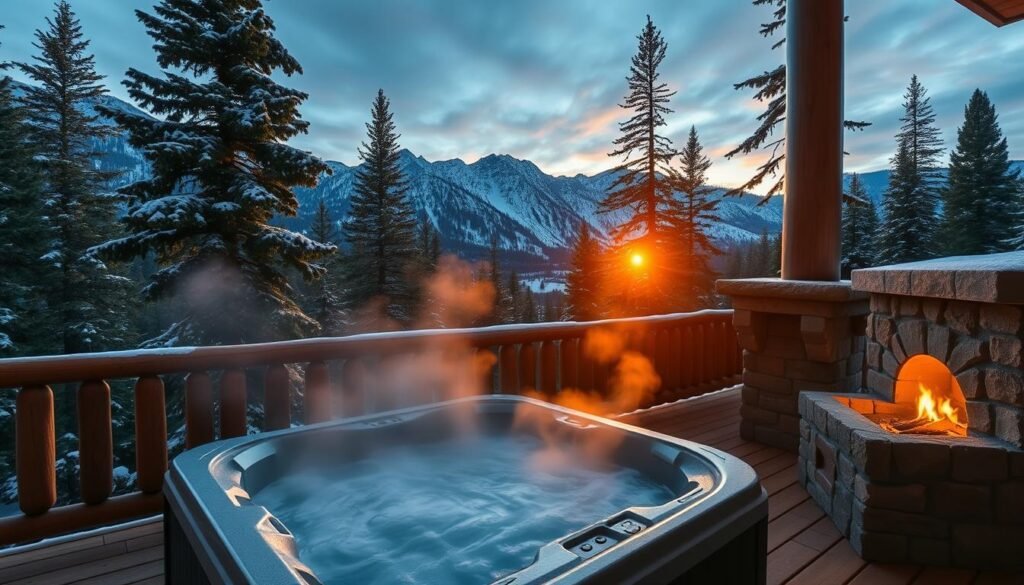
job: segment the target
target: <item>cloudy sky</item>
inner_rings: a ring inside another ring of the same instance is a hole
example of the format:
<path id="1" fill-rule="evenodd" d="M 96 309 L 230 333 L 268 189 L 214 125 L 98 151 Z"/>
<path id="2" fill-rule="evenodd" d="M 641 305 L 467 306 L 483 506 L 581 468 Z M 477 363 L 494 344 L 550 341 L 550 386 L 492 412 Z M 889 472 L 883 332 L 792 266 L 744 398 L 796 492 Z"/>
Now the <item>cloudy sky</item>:
<path id="1" fill-rule="evenodd" d="M 630 58 L 636 48 L 636 37 L 649 13 L 670 45 L 661 76 L 677 93 L 666 134 L 679 143 L 690 125 L 695 123 L 713 157 L 712 179 L 729 187 L 745 180 L 760 157 L 725 159 L 722 155 L 748 134 L 761 108 L 746 91 L 734 91 L 732 83 L 776 66 L 784 56 L 756 33 L 759 24 L 769 18 L 769 10 L 744 0 L 374 0 L 270 0 L 265 3 L 281 38 L 304 67 L 305 74 L 287 81 L 311 95 L 302 112 L 312 125 L 310 134 L 295 142 L 325 158 L 354 164 L 373 95 L 380 86 L 390 95 L 404 146 L 432 161 L 457 157 L 470 161 L 492 152 L 534 160 L 545 171 L 556 174 L 596 173 L 615 164 L 606 154 L 626 113 L 617 106 L 624 94 Z M 975 87 L 985 89 L 996 104 L 1013 158 L 1024 158 L 1024 24 L 997 29 L 951 0 L 855 0 L 848 3 L 846 105 L 848 118 L 870 120 L 875 126 L 847 138 L 847 170 L 864 171 L 885 167 L 890 156 L 904 89 L 912 73 L 917 73 L 929 91 L 948 145 L 953 143 L 965 102 Z M 71 0 L 114 95 L 126 97 L 120 82 L 128 66 L 157 72 L 150 41 L 130 8 L 150 9 L 154 0 Z M 32 33 L 53 10 L 45 0 L 3 0 L 0 60 L 26 60 L 33 54 Z"/>

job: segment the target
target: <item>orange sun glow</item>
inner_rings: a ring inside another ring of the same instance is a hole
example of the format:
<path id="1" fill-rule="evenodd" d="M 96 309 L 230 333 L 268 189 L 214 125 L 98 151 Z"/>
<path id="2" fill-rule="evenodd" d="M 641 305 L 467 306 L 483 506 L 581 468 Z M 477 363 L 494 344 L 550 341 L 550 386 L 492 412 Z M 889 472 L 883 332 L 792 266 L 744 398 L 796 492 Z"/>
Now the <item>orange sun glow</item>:
<path id="1" fill-rule="evenodd" d="M 631 264 L 635 267 L 640 267 L 644 264 L 645 260 L 644 256 L 640 253 L 633 253 L 630 258 Z"/>

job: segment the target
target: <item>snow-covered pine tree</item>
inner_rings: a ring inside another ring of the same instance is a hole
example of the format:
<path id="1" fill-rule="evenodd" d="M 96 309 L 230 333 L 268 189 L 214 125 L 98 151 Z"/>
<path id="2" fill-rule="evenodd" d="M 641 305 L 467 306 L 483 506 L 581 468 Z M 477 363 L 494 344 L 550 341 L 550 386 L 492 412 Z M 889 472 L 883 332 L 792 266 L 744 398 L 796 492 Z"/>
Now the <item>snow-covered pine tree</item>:
<path id="1" fill-rule="evenodd" d="M 1020 208 L 1020 172 L 1011 169 L 1007 142 L 1000 128 L 995 108 L 986 93 L 976 88 L 965 109 L 963 125 L 959 128 L 957 146 L 951 154 L 947 186 L 942 190 L 943 210 L 940 242 L 947 254 L 978 254 L 1011 250 L 1016 215 Z"/>
<path id="2" fill-rule="evenodd" d="M 897 152 L 892 161 L 890 180 L 883 201 L 884 221 L 879 244 L 879 261 L 886 263 L 895 263 L 919 260 L 937 255 L 935 233 L 937 222 L 936 210 L 941 179 L 940 158 L 942 151 L 941 135 L 935 124 L 935 115 L 925 88 L 914 74 L 904 96 L 904 114 L 901 118 L 901 128 L 897 136 Z"/>
<path id="3" fill-rule="evenodd" d="M 619 126 L 621 135 L 613 142 L 617 148 L 609 155 L 626 159 L 616 169 L 617 177 L 599 208 L 600 213 L 629 211 L 630 217 L 613 231 L 614 242 L 607 256 L 610 266 L 606 273 L 618 283 L 608 289 L 616 291 L 618 310 L 627 314 L 648 314 L 668 311 L 674 304 L 680 277 L 678 240 L 674 237 L 679 218 L 679 208 L 674 199 L 669 164 L 675 154 L 670 139 L 657 133 L 666 123 L 664 116 L 672 111 L 667 105 L 674 93 L 659 78 L 659 68 L 666 55 L 667 44 L 648 15 L 646 25 L 638 37 L 638 49 L 632 59 L 628 81 L 629 92 L 621 106 L 634 114 Z M 632 258 L 641 258 L 641 262 L 631 266 Z"/>
<path id="4" fill-rule="evenodd" d="M 714 283 L 717 276 L 711 265 L 712 257 L 719 255 L 721 251 L 710 238 L 709 231 L 719 219 L 716 213 L 719 201 L 710 198 L 713 189 L 707 184 L 707 172 L 711 166 L 711 160 L 705 154 L 695 127 L 691 126 L 686 144 L 679 154 L 681 168 L 672 170 L 671 178 L 673 187 L 680 195 L 678 202 L 680 209 L 678 231 L 680 240 L 683 280 L 680 285 L 681 293 L 681 309 L 694 310 L 710 306 L 714 293 Z"/>
<path id="5" fill-rule="evenodd" d="M 101 75 L 97 73 L 79 22 L 67 2 L 57 2 L 54 18 L 47 18 L 47 28 L 35 32 L 38 54 L 31 63 L 18 63 L 18 68 L 35 83 L 26 88 L 22 101 L 34 134 L 34 143 L 43 165 L 47 192 L 45 197 L 46 213 L 51 225 L 51 246 L 44 258 L 55 269 L 56 277 L 47 285 L 49 310 L 56 318 L 53 346 L 64 353 L 120 349 L 132 343 L 131 324 L 131 283 L 120 270 L 105 264 L 87 253 L 90 248 L 117 234 L 117 198 L 106 191 L 106 185 L 115 175 L 97 170 L 94 141 L 110 136 L 113 129 L 88 112 L 88 103 L 106 94 Z"/>
<path id="6" fill-rule="evenodd" d="M 771 176 L 773 181 L 766 193 L 769 197 L 781 193 L 784 185 L 784 175 L 780 172 L 785 156 L 785 136 L 774 137 L 778 126 L 784 121 L 786 112 L 786 66 L 784 62 L 771 71 L 766 71 L 735 84 L 733 89 L 740 90 L 749 89 L 755 91 L 753 99 L 765 105 L 765 111 L 757 116 L 758 125 L 752 134 L 726 155 L 727 158 L 763 150 L 768 152 L 766 161 L 759 165 L 752 178 L 729 193 L 736 194 L 756 188 Z M 761 25 L 759 32 L 762 37 L 769 38 L 784 28 L 786 21 L 786 0 L 751 0 L 754 6 L 764 5 L 772 9 L 772 20 Z M 844 127 L 848 130 L 862 130 L 871 123 L 860 121 L 844 121 Z M 780 38 L 770 47 L 773 51 L 784 45 L 786 38 Z"/>
<path id="7" fill-rule="evenodd" d="M 154 114 L 154 118 L 113 110 L 105 111 L 129 132 L 131 144 L 143 151 L 152 168 L 152 176 L 123 188 L 130 201 L 124 219 L 131 234 L 108 242 L 96 250 L 109 257 L 126 259 L 154 252 L 161 266 L 143 291 L 147 299 L 179 298 L 180 318 L 149 345 L 249 343 L 298 337 L 316 329 L 316 322 L 300 309 L 284 271 L 291 268 L 310 280 L 324 273 L 317 261 L 334 252 L 335 247 L 270 224 L 274 215 L 293 215 L 297 209 L 294 186 L 312 187 L 327 168 L 318 158 L 285 144 L 289 139 L 308 130 L 298 111 L 307 94 L 279 85 L 271 76 L 277 71 L 289 76 L 303 72 L 300 65 L 274 36 L 274 24 L 258 0 L 160 0 L 153 13 L 135 11 L 151 38 L 164 76 L 153 76 L 131 68 L 124 83 L 131 97 Z"/>
<path id="8" fill-rule="evenodd" d="M 48 276 L 51 272 L 39 259 L 45 254 L 51 238 L 42 203 L 44 186 L 41 166 L 36 160 L 36 151 L 23 109 L 15 102 L 9 77 L 5 75 L 0 78 L 0 356 L 33 355 L 55 350 L 49 332 L 53 324 L 45 304 L 45 289 L 50 283 Z M 9 67 L 8 63 L 0 63 L 0 74 Z"/>
<path id="9" fill-rule="evenodd" d="M 320 261 L 325 273 L 313 283 L 310 306 L 314 317 L 320 325 L 319 334 L 329 336 L 341 335 L 347 318 L 342 303 L 343 292 L 342 273 L 344 262 L 340 250 L 333 256 Z M 325 244 L 337 246 L 340 238 L 340 233 L 327 205 L 322 198 L 318 203 L 310 229 L 310 234 L 315 241 Z"/>
<path id="10" fill-rule="evenodd" d="M 876 253 L 875 240 L 877 235 L 878 225 L 876 209 L 865 189 L 859 175 L 853 174 L 850 179 L 847 200 L 843 207 L 841 248 L 842 249 L 841 272 L 844 278 L 849 278 L 851 270 L 871 266 L 875 263 Z"/>
<path id="11" fill-rule="evenodd" d="M 407 194 L 407 184 L 401 168 L 399 139 L 388 99 L 380 89 L 371 108 L 371 121 L 366 124 L 369 139 L 359 148 L 359 155 L 363 162 L 356 174 L 349 215 L 344 224 L 344 235 L 352 250 L 348 277 L 349 305 L 357 309 L 376 299 L 383 303 L 384 316 L 403 325 L 410 323 L 415 313 L 417 285 L 409 279 L 409 272 L 417 258 L 416 239 L 416 216 Z"/>
<path id="12" fill-rule="evenodd" d="M 569 316 L 576 321 L 590 321 L 600 319 L 603 315 L 600 288 L 602 265 L 602 249 L 597 239 L 593 237 L 589 225 L 585 222 L 581 222 L 573 248 L 570 271 L 567 277 L 567 298 Z"/>

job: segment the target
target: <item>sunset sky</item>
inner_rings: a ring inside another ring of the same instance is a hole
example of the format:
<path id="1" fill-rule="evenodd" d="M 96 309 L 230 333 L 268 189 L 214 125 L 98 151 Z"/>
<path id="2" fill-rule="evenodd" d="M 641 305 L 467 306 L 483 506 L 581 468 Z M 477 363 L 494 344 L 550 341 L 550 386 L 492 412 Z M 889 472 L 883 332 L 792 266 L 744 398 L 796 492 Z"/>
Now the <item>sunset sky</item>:
<path id="1" fill-rule="evenodd" d="M 760 23 L 770 19 L 770 11 L 744 0 L 510 0 L 499 2 L 472 0 L 373 0 L 272 0 L 265 3 L 284 43 L 304 66 L 305 74 L 286 81 L 311 95 L 302 112 L 313 126 L 296 144 L 325 158 L 354 164 L 372 98 L 379 86 L 390 96 L 404 146 L 430 160 L 460 157 L 468 162 L 490 153 L 504 153 L 531 160 L 552 174 L 596 173 L 616 164 L 606 155 L 627 112 L 619 108 L 637 35 L 649 13 L 669 44 L 661 78 L 678 91 L 665 133 L 678 143 L 694 123 L 713 157 L 712 182 L 729 187 L 744 181 L 760 157 L 725 159 L 722 155 L 748 134 L 760 109 L 748 91 L 734 91 L 732 83 L 776 66 L 785 55 L 756 33 Z M 1024 158 L 1024 24 L 997 29 L 951 0 L 858 0 L 847 2 L 846 116 L 875 123 L 865 132 L 847 136 L 847 170 L 862 171 L 884 168 L 892 152 L 904 88 L 914 72 L 929 90 L 947 146 L 952 146 L 965 103 L 976 86 L 987 91 L 997 107 L 1013 158 Z M 152 7 L 153 0 L 71 0 L 113 95 L 127 97 L 120 83 L 128 66 L 157 72 L 150 40 L 130 9 Z M 26 60 L 34 53 L 32 33 L 53 10 L 45 0 L 6 0 L 0 20 L 0 60 Z"/>

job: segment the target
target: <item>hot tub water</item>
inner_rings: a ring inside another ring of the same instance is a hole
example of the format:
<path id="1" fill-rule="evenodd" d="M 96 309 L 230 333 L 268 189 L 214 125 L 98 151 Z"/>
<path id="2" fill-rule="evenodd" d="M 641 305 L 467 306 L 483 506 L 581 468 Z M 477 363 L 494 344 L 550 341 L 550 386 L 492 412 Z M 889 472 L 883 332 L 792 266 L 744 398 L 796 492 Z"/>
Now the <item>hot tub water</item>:
<path id="1" fill-rule="evenodd" d="M 675 495 L 637 470 L 621 467 L 594 469 L 573 462 L 573 457 L 558 458 L 562 465 L 538 464 L 538 455 L 548 450 L 541 440 L 529 435 L 507 435 L 392 449 L 353 463 L 288 474 L 255 493 L 254 502 L 264 506 L 294 534 L 301 558 L 324 583 L 374 583 L 471 584 L 487 583 L 530 564 L 540 546 L 628 507 L 660 505 Z"/>

